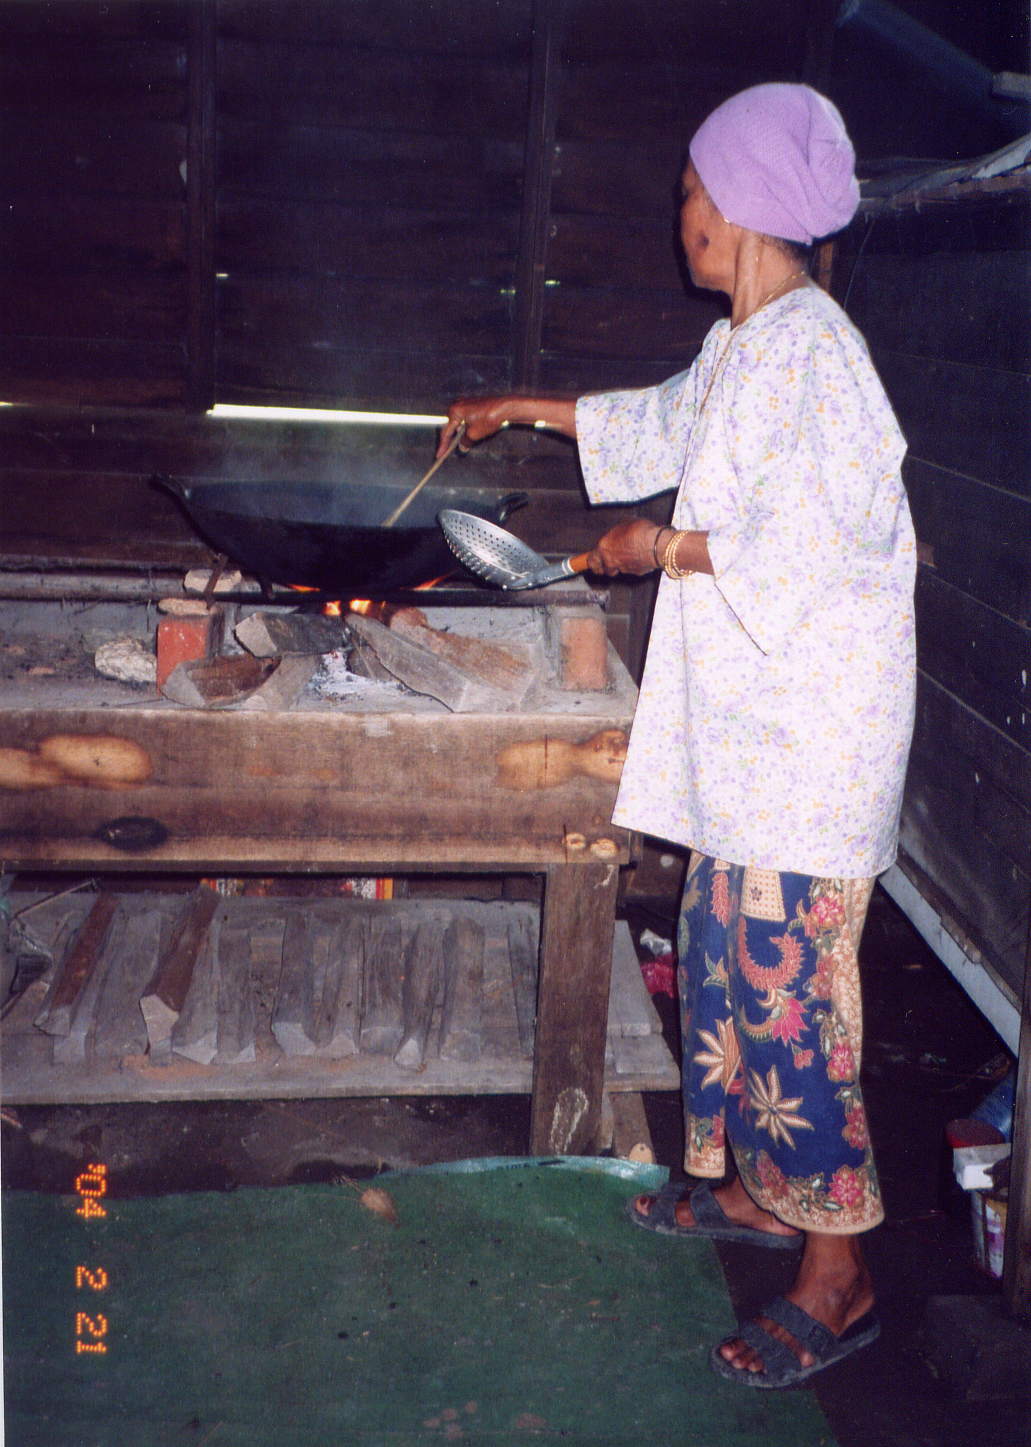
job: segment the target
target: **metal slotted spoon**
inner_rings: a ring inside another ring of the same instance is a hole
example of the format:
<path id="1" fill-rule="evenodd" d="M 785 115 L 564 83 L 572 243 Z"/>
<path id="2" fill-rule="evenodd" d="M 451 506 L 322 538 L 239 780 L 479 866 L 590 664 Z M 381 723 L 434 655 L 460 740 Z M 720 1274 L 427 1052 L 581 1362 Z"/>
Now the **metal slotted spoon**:
<path id="1" fill-rule="evenodd" d="M 506 590 L 516 590 L 540 587 L 587 570 L 589 554 L 585 553 L 551 564 L 508 531 L 480 517 L 454 509 L 445 509 L 438 513 L 438 521 L 452 551 L 468 569 L 489 583 Z"/>

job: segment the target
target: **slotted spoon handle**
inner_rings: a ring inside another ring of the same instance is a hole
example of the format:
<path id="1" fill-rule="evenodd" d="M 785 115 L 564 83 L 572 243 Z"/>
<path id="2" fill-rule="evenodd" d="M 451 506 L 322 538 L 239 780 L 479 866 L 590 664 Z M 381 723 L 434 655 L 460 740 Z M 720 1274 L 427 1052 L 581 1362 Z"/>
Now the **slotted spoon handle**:
<path id="1" fill-rule="evenodd" d="M 588 571 L 588 553 L 582 553 L 523 576 L 507 584 L 501 585 L 504 589 L 514 591 L 541 587 L 568 577 Z"/>

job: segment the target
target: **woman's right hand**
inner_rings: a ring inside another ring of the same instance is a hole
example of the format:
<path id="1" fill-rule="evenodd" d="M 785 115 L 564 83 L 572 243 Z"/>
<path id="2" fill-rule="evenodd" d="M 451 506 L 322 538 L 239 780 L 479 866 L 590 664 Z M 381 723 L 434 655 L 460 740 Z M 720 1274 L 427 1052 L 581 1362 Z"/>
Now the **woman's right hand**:
<path id="1" fill-rule="evenodd" d="M 448 419 L 441 432 L 436 455 L 438 459 L 444 455 L 458 432 L 462 430 L 460 451 L 483 440 L 510 424 L 543 427 L 571 438 L 576 438 L 576 398 L 552 398 L 511 393 L 485 397 L 460 398 L 453 402 L 448 411 Z"/>
<path id="2" fill-rule="evenodd" d="M 479 398 L 460 398 L 453 402 L 448 410 L 448 419 L 441 432 L 436 455 L 438 459 L 444 456 L 457 433 L 462 432 L 462 438 L 458 449 L 463 450 L 501 430 L 512 419 L 510 413 L 514 398 L 507 395 Z"/>

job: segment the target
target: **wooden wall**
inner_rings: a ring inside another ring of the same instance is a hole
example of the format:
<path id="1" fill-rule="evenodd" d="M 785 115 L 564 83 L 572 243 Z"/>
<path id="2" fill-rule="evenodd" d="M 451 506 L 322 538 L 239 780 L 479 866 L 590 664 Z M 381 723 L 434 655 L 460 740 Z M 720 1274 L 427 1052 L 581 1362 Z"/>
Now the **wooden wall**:
<path id="1" fill-rule="evenodd" d="M 934 560 L 920 567 L 917 592 L 919 683 L 918 717 L 901 831 L 904 861 L 918 871 L 924 887 L 1019 997 L 1027 944 L 1031 873 L 1031 736 L 1027 685 L 1031 668 L 1031 339 L 1027 325 L 1031 188 L 1017 182 L 1011 194 L 889 206 L 860 218 L 839 258 L 837 283 L 868 342 L 910 445 L 904 473 L 918 535 Z"/>
<path id="2" fill-rule="evenodd" d="M 207 555 L 176 506 L 148 483 L 151 475 L 346 481 L 350 457 L 379 445 L 384 471 L 416 480 L 433 455 L 426 433 L 359 442 L 333 429 L 213 422 L 201 414 L 212 401 L 345 406 L 440 413 L 454 394 L 518 386 L 567 391 L 651 382 L 689 364 L 722 303 L 685 282 L 674 241 L 674 193 L 690 132 L 718 99 L 756 80 L 801 75 L 824 0 L 711 0 L 669 5 L 657 0 L 281 0 L 33 0 L 0 6 L 0 119 L 8 143 L 0 160 L 1 398 L 26 405 L 1 417 L 5 521 L 0 560 L 161 561 Z M 586 509 L 573 448 L 549 438 L 510 435 L 451 467 L 506 492 L 516 486 L 534 495 L 518 529 L 534 545 L 577 552 L 616 517 Z M 638 668 L 653 588 L 637 582 L 615 585 L 612 630 L 631 669 Z"/>
<path id="3" fill-rule="evenodd" d="M 212 401 L 342 405 L 436 412 L 455 393 L 525 386 L 572 390 L 653 380 L 689 363 L 719 304 L 685 286 L 674 243 L 674 190 L 690 133 L 715 102 L 759 78 L 798 78 L 805 64 L 812 0 L 710 0 L 668 6 L 656 0 L 450 0 L 64 0 L 42 3 L 0 5 L 0 85 L 3 297 L 0 396 L 18 402 L 206 408 Z"/>

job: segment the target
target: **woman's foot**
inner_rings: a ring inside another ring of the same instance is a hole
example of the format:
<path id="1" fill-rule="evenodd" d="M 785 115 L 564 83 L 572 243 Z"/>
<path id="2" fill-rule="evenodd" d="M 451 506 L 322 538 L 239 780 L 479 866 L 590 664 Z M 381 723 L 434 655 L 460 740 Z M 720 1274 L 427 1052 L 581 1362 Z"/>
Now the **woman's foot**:
<path id="1" fill-rule="evenodd" d="M 731 1184 L 712 1189 L 711 1196 L 730 1224 L 770 1235 L 799 1238 L 802 1233 L 780 1221 L 777 1217 L 759 1207 L 736 1178 Z M 674 1218 L 676 1226 L 688 1231 L 700 1223 L 696 1222 L 688 1191 L 676 1204 Z M 634 1199 L 632 1208 L 640 1217 L 647 1218 L 656 1197 L 643 1195 Z"/>
<path id="2" fill-rule="evenodd" d="M 805 1249 L 797 1279 L 785 1298 L 838 1339 L 871 1312 L 874 1304 L 873 1282 L 860 1253 L 858 1237 L 807 1233 Z M 726 1339 L 717 1349 L 720 1357 L 735 1371 L 762 1374 L 766 1367 L 760 1346 L 751 1344 L 738 1335 Z M 760 1315 L 755 1321 L 773 1339 L 784 1344 L 794 1355 L 802 1369 L 816 1368 L 825 1353 L 819 1358 L 784 1325 Z M 870 1338 L 877 1333 L 871 1329 Z"/>

